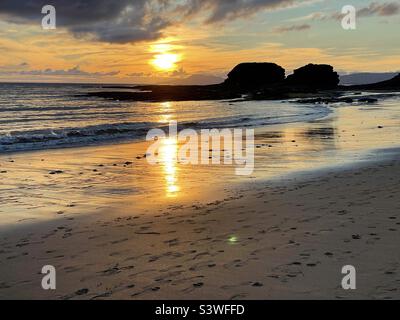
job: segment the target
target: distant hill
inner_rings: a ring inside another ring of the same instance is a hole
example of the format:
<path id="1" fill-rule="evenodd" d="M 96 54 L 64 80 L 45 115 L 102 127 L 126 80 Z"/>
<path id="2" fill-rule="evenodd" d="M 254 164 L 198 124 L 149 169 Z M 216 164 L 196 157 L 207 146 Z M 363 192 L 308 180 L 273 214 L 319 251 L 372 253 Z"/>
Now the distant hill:
<path id="1" fill-rule="evenodd" d="M 361 85 L 348 86 L 347 88 L 349 89 L 364 90 L 400 90 L 400 74 L 397 74 L 396 76 L 391 79 L 376 83 Z"/>
<path id="2" fill-rule="evenodd" d="M 370 84 L 385 81 L 394 78 L 398 73 L 399 72 L 394 72 L 392 73 L 357 73 L 345 75 L 340 76 L 340 85 L 359 85 Z"/>
<path id="3" fill-rule="evenodd" d="M 172 80 L 171 79 L 165 82 L 165 84 L 176 85 L 208 85 L 219 84 L 225 81 L 223 80 L 225 79 L 215 76 L 211 75 L 199 74 L 196 74 L 192 75 L 187 77 L 187 78 Z"/>

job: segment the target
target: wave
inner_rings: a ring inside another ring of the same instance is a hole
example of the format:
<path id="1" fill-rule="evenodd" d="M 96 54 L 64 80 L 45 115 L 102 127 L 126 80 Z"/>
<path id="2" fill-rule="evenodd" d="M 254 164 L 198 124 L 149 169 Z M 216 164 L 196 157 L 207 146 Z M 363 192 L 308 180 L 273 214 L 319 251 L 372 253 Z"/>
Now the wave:
<path id="1" fill-rule="evenodd" d="M 59 129 L 45 129 L 22 131 L 13 131 L 9 132 L 5 135 L 0 136 L 0 152 L 7 152 L 25 150 L 32 150 L 52 148 L 63 146 L 88 145 L 97 142 L 125 138 L 139 138 L 145 134 L 152 124 L 150 123 L 115 123 L 117 124 L 97 125 L 82 127 L 75 127 Z"/>
<path id="2" fill-rule="evenodd" d="M 74 146 L 79 146 L 118 141 L 129 140 L 144 139 L 149 129 L 158 128 L 167 130 L 169 125 L 156 122 L 116 122 L 118 123 L 93 125 L 78 127 L 73 127 L 54 129 L 15 130 L 0 134 L 0 153 L 20 151 L 35 150 Z M 229 116 L 205 119 L 196 121 L 188 121 L 179 123 L 179 129 L 191 128 L 196 130 L 217 128 L 215 129 L 242 127 L 255 127 L 296 122 L 301 122 L 315 120 L 323 117 L 327 115 L 331 112 L 328 107 L 320 106 L 306 107 L 302 106 L 302 111 L 297 114 L 288 114 L 273 116 L 240 114 L 242 115 Z"/>
<path id="3" fill-rule="evenodd" d="M 101 105 L 96 106 L 92 106 L 92 105 L 86 108 L 81 106 L 82 105 L 70 106 L 55 106 L 45 107 L 33 106 L 29 107 L 22 105 L 23 106 L 1 107 L 0 109 L 0 113 L 13 112 L 34 112 L 53 111 L 57 112 L 64 111 L 79 111 L 87 109 L 88 110 L 97 110 L 95 109 L 103 110 L 105 107 Z"/>

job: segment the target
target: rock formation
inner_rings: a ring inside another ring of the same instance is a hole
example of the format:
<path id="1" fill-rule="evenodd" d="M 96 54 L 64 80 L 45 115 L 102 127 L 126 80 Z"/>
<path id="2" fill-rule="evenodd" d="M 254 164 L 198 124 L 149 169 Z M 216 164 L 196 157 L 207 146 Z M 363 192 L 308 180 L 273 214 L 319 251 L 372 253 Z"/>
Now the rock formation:
<path id="1" fill-rule="evenodd" d="M 307 65 L 295 70 L 293 74 L 288 76 L 286 80 L 286 85 L 291 86 L 302 87 L 316 89 L 332 89 L 337 87 L 339 83 L 339 75 L 334 70 L 332 66 L 326 65 L 309 64 Z"/>
<path id="2" fill-rule="evenodd" d="M 277 64 L 273 63 L 241 63 L 235 67 L 228 75 L 228 79 L 226 80 L 224 84 L 234 89 L 243 91 L 255 89 L 262 87 L 268 86 L 282 82 L 285 78 L 285 70 Z"/>

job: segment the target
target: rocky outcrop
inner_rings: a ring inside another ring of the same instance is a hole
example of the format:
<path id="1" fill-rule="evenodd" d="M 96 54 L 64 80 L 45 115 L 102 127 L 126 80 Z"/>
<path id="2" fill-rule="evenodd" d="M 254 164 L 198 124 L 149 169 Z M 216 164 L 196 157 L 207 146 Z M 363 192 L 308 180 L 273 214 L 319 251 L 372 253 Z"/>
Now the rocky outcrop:
<path id="1" fill-rule="evenodd" d="M 133 91 L 112 91 L 90 92 L 87 95 L 115 100 L 128 101 L 143 101 L 154 102 L 177 101 L 191 101 L 214 100 L 234 99 L 242 97 L 238 92 L 228 89 L 221 85 L 193 86 L 144 85 L 142 86 L 135 86 Z"/>
<path id="2" fill-rule="evenodd" d="M 92 92 L 86 93 L 86 95 L 116 100 L 164 102 L 165 101 L 189 101 L 238 99 L 261 100 L 299 99 L 298 103 L 335 103 L 340 102 L 351 103 L 355 102 L 370 103 L 376 103 L 376 97 L 367 97 L 356 100 L 348 97 L 340 97 L 339 91 L 366 90 L 400 90 L 400 74 L 390 80 L 368 85 L 358 86 L 338 86 L 339 77 L 331 65 L 323 65 L 309 64 L 294 71 L 294 73 L 285 79 L 285 70 L 277 64 L 271 63 L 243 63 L 238 65 L 228 74 L 228 78 L 224 83 L 213 85 L 182 86 L 176 85 L 150 85 L 130 87 L 121 87 L 125 89 L 132 89 L 132 91 L 125 90 Z M 107 89 L 122 89 L 118 87 L 110 87 Z"/>
<path id="3" fill-rule="evenodd" d="M 235 67 L 228 75 L 228 79 L 223 83 L 227 86 L 236 90 L 244 91 L 256 89 L 262 87 L 270 86 L 282 82 L 285 78 L 285 70 L 277 64 L 273 63 L 241 63 Z"/>
<path id="4" fill-rule="evenodd" d="M 295 70 L 293 74 L 288 76 L 285 81 L 286 85 L 291 86 L 316 89 L 332 89 L 337 87 L 339 83 L 339 76 L 337 72 L 335 72 L 333 66 L 328 65 L 307 64 L 307 65 Z"/>

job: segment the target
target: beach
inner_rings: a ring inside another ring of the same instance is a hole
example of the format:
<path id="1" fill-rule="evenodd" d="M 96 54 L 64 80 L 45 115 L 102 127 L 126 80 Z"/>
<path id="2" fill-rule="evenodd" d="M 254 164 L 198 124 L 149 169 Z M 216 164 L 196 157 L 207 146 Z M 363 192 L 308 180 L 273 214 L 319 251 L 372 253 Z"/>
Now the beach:
<path id="1" fill-rule="evenodd" d="M 254 172 L 248 176 L 236 176 L 234 165 L 182 165 L 171 160 L 178 146 L 168 143 L 159 165 L 150 165 L 145 158 L 149 141 L 117 142 L 87 146 L 7 153 L 0 156 L 1 185 L 0 262 L 0 298 L 5 299 L 319 299 L 399 299 L 399 218 L 399 124 L 398 101 L 388 99 L 377 105 L 336 106 L 330 113 L 314 119 L 259 127 L 256 131 Z M 57 290 L 46 291 L 41 288 L 41 268 L 50 264 L 57 269 Z M 357 290 L 346 290 L 341 287 L 344 265 L 353 265 L 357 271 Z"/>
<path id="2" fill-rule="evenodd" d="M 176 206 L 172 205 L 153 210 L 135 211 L 128 205 L 121 205 L 113 210 L 84 216 L 68 213 L 50 221 L 28 225 L 1 232 L 0 271 L 1 275 L 0 294 L 2 299 L 266 299 L 399 299 L 400 259 L 398 250 L 400 221 L 397 213 L 400 207 L 399 196 L 400 162 L 395 159 L 338 170 L 329 170 L 304 179 L 290 178 L 284 183 L 260 183 L 249 188 L 238 189 L 216 201 Z M 57 270 L 57 291 L 45 291 L 40 287 L 42 265 L 54 265 Z M 341 286 L 341 270 L 344 265 L 353 265 L 357 270 L 357 290 L 344 291 Z"/>

